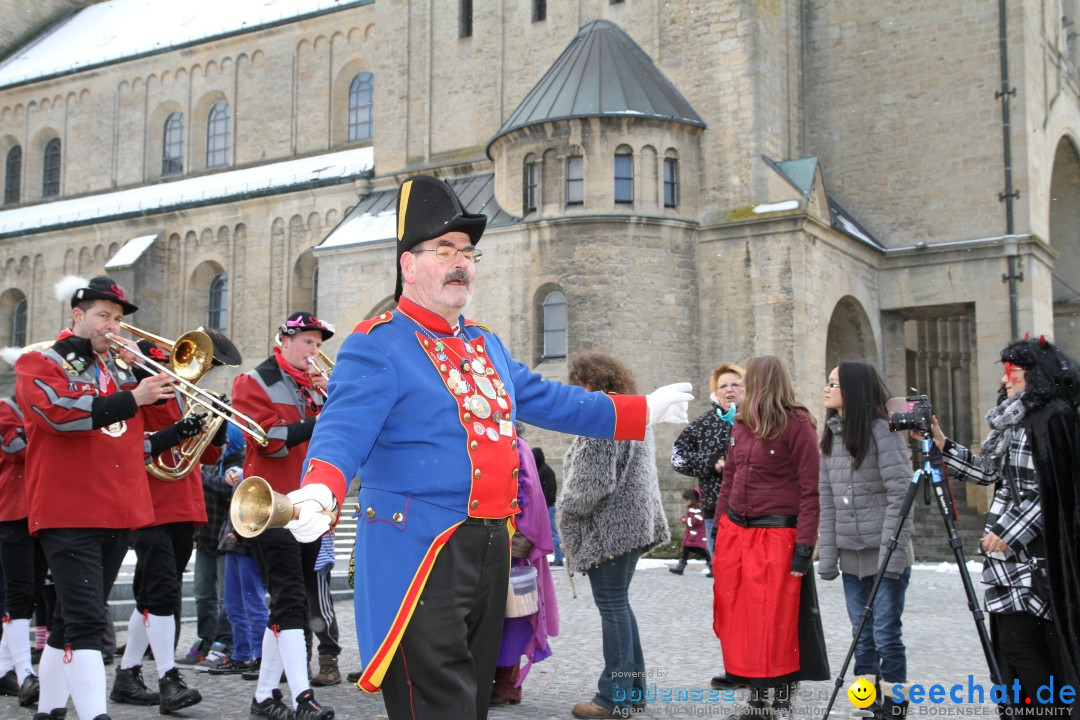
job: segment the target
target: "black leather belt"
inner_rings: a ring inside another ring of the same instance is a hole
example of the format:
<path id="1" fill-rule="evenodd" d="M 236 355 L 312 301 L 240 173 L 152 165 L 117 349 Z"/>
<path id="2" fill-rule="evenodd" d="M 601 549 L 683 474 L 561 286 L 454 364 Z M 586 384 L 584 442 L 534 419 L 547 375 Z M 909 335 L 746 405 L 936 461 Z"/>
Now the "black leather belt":
<path id="1" fill-rule="evenodd" d="M 745 516 L 729 511 L 728 514 L 729 519 L 736 524 L 746 528 L 793 528 L 797 527 L 797 515 L 783 514 L 774 514 L 759 516 Z"/>
<path id="2" fill-rule="evenodd" d="M 504 526 L 506 522 L 506 518 L 490 518 L 468 517 L 463 524 L 484 526 L 489 527 L 500 526 Z"/>

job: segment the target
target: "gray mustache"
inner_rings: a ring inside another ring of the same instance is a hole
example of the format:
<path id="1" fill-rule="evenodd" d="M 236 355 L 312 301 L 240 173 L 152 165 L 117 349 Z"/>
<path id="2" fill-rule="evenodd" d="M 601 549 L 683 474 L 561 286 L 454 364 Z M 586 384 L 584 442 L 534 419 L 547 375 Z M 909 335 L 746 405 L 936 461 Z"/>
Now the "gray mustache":
<path id="1" fill-rule="evenodd" d="M 452 271 L 444 277 L 443 285 L 453 282 L 462 282 L 468 285 L 471 285 L 470 277 L 466 271 L 461 269 L 457 269 Z"/>

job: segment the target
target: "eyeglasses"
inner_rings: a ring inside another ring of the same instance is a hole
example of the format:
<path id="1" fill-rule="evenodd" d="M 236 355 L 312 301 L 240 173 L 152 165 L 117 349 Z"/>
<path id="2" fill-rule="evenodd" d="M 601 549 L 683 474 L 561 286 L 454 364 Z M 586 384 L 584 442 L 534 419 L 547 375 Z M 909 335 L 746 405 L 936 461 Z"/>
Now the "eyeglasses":
<path id="1" fill-rule="evenodd" d="M 1004 364 L 1005 373 L 1010 375 L 1018 371 L 1024 371 L 1024 368 L 1021 367 L 1010 362 L 1006 361 Z"/>
<path id="2" fill-rule="evenodd" d="M 716 385 L 718 390 L 735 389 L 743 386 L 741 383 L 727 383 L 725 384 Z"/>
<path id="3" fill-rule="evenodd" d="M 838 389 L 841 387 L 839 383 L 827 383 L 825 387 L 833 389 Z"/>
<path id="4" fill-rule="evenodd" d="M 414 253 L 427 252 L 433 252 L 438 260 L 445 263 L 449 263 L 454 261 L 459 253 L 463 255 L 466 260 L 474 264 L 479 262 L 482 256 L 482 251 L 477 250 L 471 245 L 464 248 L 458 248 L 450 244 L 440 244 L 433 248 L 419 249 L 410 250 Z"/>

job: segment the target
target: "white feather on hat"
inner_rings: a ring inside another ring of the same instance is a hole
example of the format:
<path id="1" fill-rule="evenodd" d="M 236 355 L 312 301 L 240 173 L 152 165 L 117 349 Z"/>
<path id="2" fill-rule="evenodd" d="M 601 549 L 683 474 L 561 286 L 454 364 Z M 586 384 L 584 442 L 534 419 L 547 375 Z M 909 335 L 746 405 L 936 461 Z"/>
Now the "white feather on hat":
<path id="1" fill-rule="evenodd" d="M 6 347 L 1 349 L 0 350 L 0 357 L 13 367 L 23 352 L 22 348 L 14 347 Z"/>
<path id="2" fill-rule="evenodd" d="M 66 275 L 59 280 L 54 286 L 55 292 L 57 299 L 63 302 L 70 302 L 76 291 L 89 286 L 89 280 L 85 278 L 74 275 Z"/>

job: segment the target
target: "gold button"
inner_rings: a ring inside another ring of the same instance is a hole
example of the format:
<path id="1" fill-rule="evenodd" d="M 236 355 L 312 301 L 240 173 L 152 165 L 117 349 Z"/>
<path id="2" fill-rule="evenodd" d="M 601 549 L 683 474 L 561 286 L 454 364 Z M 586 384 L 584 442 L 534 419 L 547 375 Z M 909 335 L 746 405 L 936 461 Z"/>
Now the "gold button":
<path id="1" fill-rule="evenodd" d="M 463 416 L 463 420 L 467 421 L 471 420 L 471 415 L 469 412 L 465 412 Z"/>
<path id="2" fill-rule="evenodd" d="M 479 501 L 474 499 L 470 503 L 470 509 L 477 509 L 479 505 Z"/>
<path id="3" fill-rule="evenodd" d="M 472 440 L 470 444 L 470 449 L 474 451 L 478 449 L 478 443 L 476 440 Z"/>
<path id="4" fill-rule="evenodd" d="M 366 510 L 365 513 L 367 517 L 371 518 L 375 516 L 375 512 L 374 508 L 369 506 Z"/>
<path id="5" fill-rule="evenodd" d="M 393 516 L 393 521 L 396 523 L 401 523 L 403 519 L 403 514 L 400 512 L 396 512 Z"/>
<path id="6" fill-rule="evenodd" d="M 384 313 L 379 316 L 379 319 L 385 320 L 386 318 L 386 313 Z"/>
<path id="7" fill-rule="evenodd" d="M 440 372 L 442 373 L 446 373 L 447 371 L 447 366 L 444 364 L 440 364 Z"/>
<path id="8" fill-rule="evenodd" d="M 518 442 L 516 439 L 512 441 L 512 448 L 516 449 L 518 446 Z"/>
<path id="9" fill-rule="evenodd" d="M 478 354 L 483 354 L 484 352 L 484 347 L 481 345 L 476 345 L 476 350 Z"/>
<path id="10" fill-rule="evenodd" d="M 511 474 L 514 479 L 518 478 L 519 474 L 519 470 L 520 469 L 514 468 Z"/>
<path id="11" fill-rule="evenodd" d="M 481 471 L 480 469 L 476 469 L 474 472 L 474 477 L 476 478 L 480 478 L 481 476 Z"/>
<path id="12" fill-rule="evenodd" d="M 513 508 L 517 508 L 518 506 L 518 502 L 516 498 L 510 501 L 510 507 Z"/>
<path id="13" fill-rule="evenodd" d="M 493 376 L 495 373 L 494 369 L 490 367 L 487 367 L 485 371 L 485 375 L 489 376 Z"/>
<path id="14" fill-rule="evenodd" d="M 424 339 L 423 342 L 424 347 L 428 347 L 429 345 L 429 341 L 426 339 Z"/>

